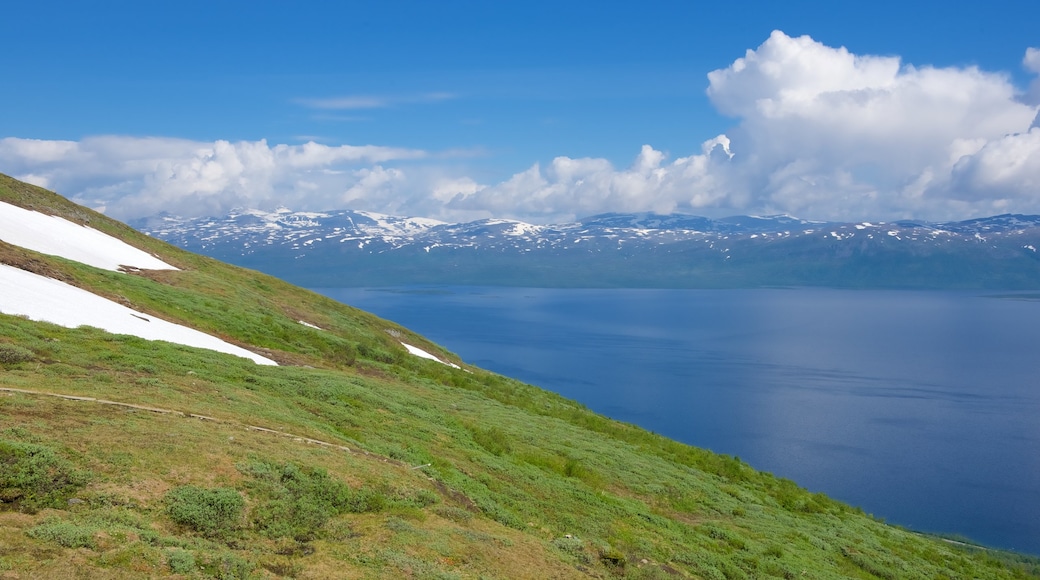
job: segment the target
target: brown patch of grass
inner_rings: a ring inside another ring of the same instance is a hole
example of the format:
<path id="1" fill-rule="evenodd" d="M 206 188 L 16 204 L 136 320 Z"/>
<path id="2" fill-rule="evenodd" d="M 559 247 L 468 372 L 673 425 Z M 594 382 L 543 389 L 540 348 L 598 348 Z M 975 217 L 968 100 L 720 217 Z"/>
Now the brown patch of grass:
<path id="1" fill-rule="evenodd" d="M 68 273 L 56 267 L 49 261 L 34 252 L 0 241 L 0 263 L 5 264 L 42 276 L 73 284 L 74 280 Z"/>

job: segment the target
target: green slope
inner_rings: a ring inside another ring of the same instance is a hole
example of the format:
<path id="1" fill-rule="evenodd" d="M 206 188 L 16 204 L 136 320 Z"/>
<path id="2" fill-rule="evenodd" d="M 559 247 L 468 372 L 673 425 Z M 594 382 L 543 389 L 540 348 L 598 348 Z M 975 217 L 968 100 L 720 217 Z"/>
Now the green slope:
<path id="1" fill-rule="evenodd" d="M 0 244 L 0 261 L 51 275 L 164 318 L 198 328 L 277 359 L 283 367 L 262 367 L 237 357 L 82 328 L 74 330 L 0 314 L 0 450 L 0 578 L 276 577 L 315 578 L 997 578 L 1036 577 L 1037 561 L 941 541 L 886 525 L 852 508 L 726 457 L 674 442 L 633 426 L 606 419 L 554 394 L 463 364 L 452 354 L 391 323 L 266 276 L 181 251 L 35 187 L 0 176 L 0 200 L 82 221 L 149 251 L 183 271 L 122 275 Z M 461 365 L 457 369 L 406 354 L 401 339 Z"/>

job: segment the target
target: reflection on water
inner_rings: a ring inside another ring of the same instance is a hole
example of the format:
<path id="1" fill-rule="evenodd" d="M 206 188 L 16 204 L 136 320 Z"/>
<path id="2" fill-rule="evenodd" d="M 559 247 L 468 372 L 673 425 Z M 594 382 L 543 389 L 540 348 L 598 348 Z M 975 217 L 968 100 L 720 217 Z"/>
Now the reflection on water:
<path id="1" fill-rule="evenodd" d="M 320 292 L 412 328 L 460 355 L 466 361 L 561 393 L 601 412 L 694 445 L 741 457 L 755 466 L 856 505 L 887 520 L 922 530 L 962 534 L 987 544 L 1040 553 L 1040 378 L 1040 303 L 948 292 L 885 292 L 818 290 L 587 290 L 468 288 L 382 290 L 324 289 Z"/>

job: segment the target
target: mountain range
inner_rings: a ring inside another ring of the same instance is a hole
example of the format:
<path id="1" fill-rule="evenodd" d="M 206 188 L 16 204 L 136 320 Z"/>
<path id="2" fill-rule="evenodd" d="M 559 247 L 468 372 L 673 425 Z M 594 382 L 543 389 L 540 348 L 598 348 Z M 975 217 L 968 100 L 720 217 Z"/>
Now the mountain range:
<path id="1" fill-rule="evenodd" d="M 782 286 L 820 286 L 866 288 L 897 288 L 1034 289 L 1040 286 L 1040 216 L 1008 214 L 956 222 L 901 221 L 852 223 L 812 221 L 789 216 L 736 216 L 719 219 L 680 214 L 626 213 L 601 214 L 565 224 L 537 225 L 514 220 L 487 219 L 463 223 L 447 223 L 425 218 L 391 216 L 361 211 L 294 212 L 284 208 L 275 211 L 237 210 L 221 217 L 191 218 L 161 215 L 129 222 L 139 230 L 189 250 L 272 274 L 305 286 L 322 287 L 422 284 L 460 284 L 560 287 L 675 287 L 700 288 Z"/>
<path id="2" fill-rule="evenodd" d="M 574 401 L 471 365 L 408 329 L 270 276 L 179 249 L 37 187 L 0 175 L 0 399 L 0 577 L 7 578 L 785 578 L 1040 578 L 1040 559 L 928 536 L 886 524 L 853 507 L 758 470 L 738 459 L 683 444 L 592 412 Z M 218 339 L 198 344 L 196 332 Z M 165 321 L 157 335 L 145 329 Z"/>

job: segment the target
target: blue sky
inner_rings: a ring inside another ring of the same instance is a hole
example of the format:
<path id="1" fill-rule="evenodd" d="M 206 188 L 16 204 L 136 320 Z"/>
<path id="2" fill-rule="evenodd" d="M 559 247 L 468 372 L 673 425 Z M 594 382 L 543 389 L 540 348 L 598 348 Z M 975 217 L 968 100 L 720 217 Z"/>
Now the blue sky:
<path id="1" fill-rule="evenodd" d="M 451 219 L 510 217 L 545 223 L 608 211 L 674 211 L 712 215 L 786 213 L 820 219 L 959 218 L 1005 212 L 1040 213 L 1040 128 L 1031 129 L 1040 101 L 1040 40 L 1040 4 L 1027 1 L 960 4 L 933 2 L 790 2 L 692 3 L 393 1 L 369 2 L 79 2 L 39 0 L 7 6 L 0 30 L 7 49 L 0 56 L 0 171 L 44 185 L 122 219 L 157 212 L 218 213 L 239 205 L 319 210 L 341 207 Z"/>

